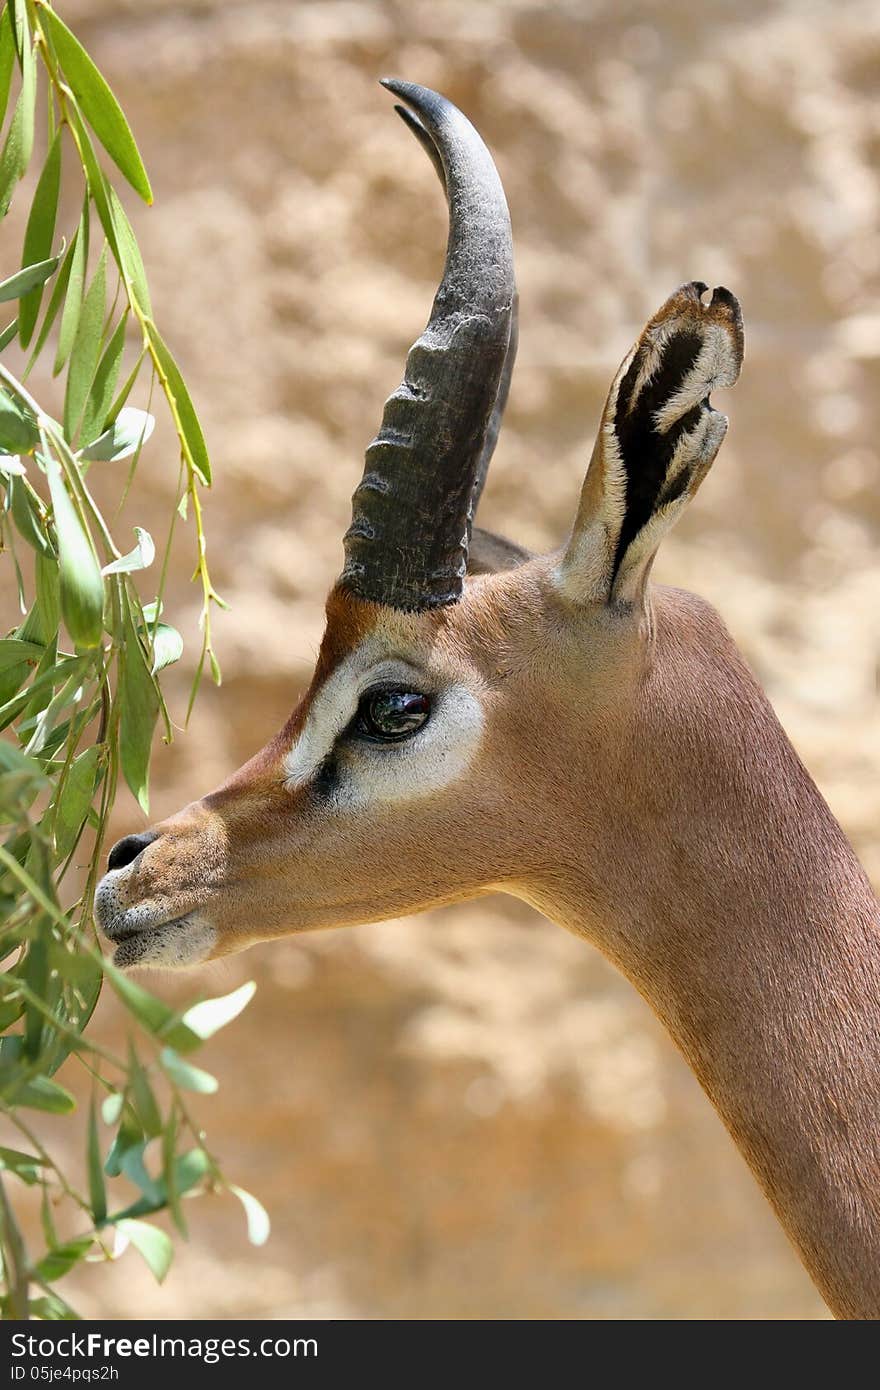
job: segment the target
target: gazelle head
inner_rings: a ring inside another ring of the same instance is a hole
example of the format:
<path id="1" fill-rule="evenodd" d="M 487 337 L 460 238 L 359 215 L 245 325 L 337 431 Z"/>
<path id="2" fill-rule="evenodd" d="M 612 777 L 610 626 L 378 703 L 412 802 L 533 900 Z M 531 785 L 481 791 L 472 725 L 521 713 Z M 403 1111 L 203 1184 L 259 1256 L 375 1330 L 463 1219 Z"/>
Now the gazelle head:
<path id="1" fill-rule="evenodd" d="M 600 918 L 615 890 L 612 842 L 619 852 L 628 809 L 653 771 L 638 738 L 640 702 L 655 656 L 658 615 L 674 610 L 681 625 L 705 627 L 704 610 L 689 596 L 649 589 L 648 576 L 658 543 L 701 483 L 720 446 L 728 422 L 708 405 L 709 392 L 735 382 L 743 355 L 738 304 L 729 292 L 692 283 L 677 289 L 647 325 L 611 384 L 571 539 L 559 553 L 540 557 L 471 526 L 501 422 L 516 348 L 516 301 L 509 216 L 498 175 L 484 143 L 461 113 L 435 93 L 400 81 L 386 82 L 407 105 L 397 109 L 429 154 L 442 179 L 451 215 L 446 265 L 428 325 L 408 355 L 404 380 L 390 398 L 354 498 L 343 571 L 328 599 L 326 629 L 312 683 L 281 732 L 225 784 L 146 833 L 130 835 L 114 847 L 96 898 L 96 917 L 122 965 L 184 966 L 289 933 L 388 918 L 502 889 L 539 902 L 574 836 L 587 871 L 582 893 Z"/>

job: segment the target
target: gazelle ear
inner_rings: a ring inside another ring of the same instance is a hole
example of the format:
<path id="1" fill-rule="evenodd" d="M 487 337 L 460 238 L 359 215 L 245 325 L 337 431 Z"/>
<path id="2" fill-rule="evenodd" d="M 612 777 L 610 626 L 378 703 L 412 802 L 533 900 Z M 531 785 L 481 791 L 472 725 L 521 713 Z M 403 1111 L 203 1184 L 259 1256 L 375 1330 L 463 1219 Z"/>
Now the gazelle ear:
<path id="1" fill-rule="evenodd" d="M 743 332 L 740 306 L 727 289 L 716 288 L 708 304 L 701 299 L 708 287 L 695 281 L 678 289 L 647 324 L 637 342 L 623 362 L 611 386 L 583 490 L 574 530 L 557 572 L 562 589 L 573 602 L 632 603 L 640 598 L 658 545 L 703 480 L 725 436 L 728 420 L 709 405 L 709 393 L 715 388 L 732 386 L 738 378 L 743 356 Z"/>

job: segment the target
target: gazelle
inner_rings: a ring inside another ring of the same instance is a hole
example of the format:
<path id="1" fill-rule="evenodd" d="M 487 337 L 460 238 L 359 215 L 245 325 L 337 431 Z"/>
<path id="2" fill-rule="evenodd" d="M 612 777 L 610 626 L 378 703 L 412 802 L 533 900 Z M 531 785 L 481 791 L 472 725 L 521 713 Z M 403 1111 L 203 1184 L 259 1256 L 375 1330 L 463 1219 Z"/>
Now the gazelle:
<path id="1" fill-rule="evenodd" d="M 390 398 L 354 498 L 343 571 L 328 599 L 326 631 L 310 687 L 277 737 L 222 786 L 148 832 L 128 836 L 114 847 L 96 899 L 96 917 L 121 966 L 187 966 L 290 933 L 388 918 L 501 890 L 518 896 L 596 946 L 625 973 L 663 1021 L 717 1108 L 834 1313 L 846 1319 L 880 1317 L 880 941 L 877 903 L 856 857 L 714 610 L 697 596 L 649 582 L 656 548 L 704 479 L 723 439 L 728 421 L 709 406 L 709 393 L 736 381 L 744 352 L 740 310 L 729 291 L 686 283 L 652 317 L 611 384 L 571 537 L 560 552 L 541 557 L 471 526 L 507 396 L 516 343 L 516 304 L 509 215 L 493 159 L 466 118 L 435 92 L 396 80 L 385 83 L 407 106 L 397 108 L 432 158 L 446 190 L 451 220 L 446 264 L 429 323 L 408 356 L 404 381 Z"/>

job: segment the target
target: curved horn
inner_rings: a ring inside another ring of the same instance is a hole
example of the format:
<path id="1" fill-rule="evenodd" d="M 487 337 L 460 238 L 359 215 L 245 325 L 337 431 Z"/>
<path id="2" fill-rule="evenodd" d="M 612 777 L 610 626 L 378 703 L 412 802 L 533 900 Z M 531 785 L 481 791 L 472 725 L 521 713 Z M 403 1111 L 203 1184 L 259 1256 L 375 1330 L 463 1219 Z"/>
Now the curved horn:
<path id="1" fill-rule="evenodd" d="M 466 118 L 445 97 L 413 84 L 387 79 L 382 83 L 416 111 L 404 118 L 427 149 L 429 139 L 446 189 L 450 221 L 445 267 L 427 327 L 409 352 L 403 382 L 387 401 L 379 434 L 367 449 L 365 473 L 353 497 L 353 521 L 344 539 L 345 564 L 339 584 L 358 596 L 406 611 L 419 611 L 455 602 L 462 592 L 476 484 L 481 488 L 503 407 L 499 392 L 507 361 L 515 293 L 509 213 L 500 180 L 486 146 Z"/>

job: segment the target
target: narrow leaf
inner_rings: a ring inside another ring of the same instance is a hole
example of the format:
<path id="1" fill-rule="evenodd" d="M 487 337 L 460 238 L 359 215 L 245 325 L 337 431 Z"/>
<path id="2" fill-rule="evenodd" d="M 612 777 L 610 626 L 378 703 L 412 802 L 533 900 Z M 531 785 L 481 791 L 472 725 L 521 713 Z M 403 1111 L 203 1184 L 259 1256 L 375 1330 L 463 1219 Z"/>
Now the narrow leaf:
<path id="1" fill-rule="evenodd" d="M 147 1074 L 140 1062 L 132 1044 L 129 1043 L 129 1073 L 131 1084 L 131 1097 L 145 1134 L 151 1138 L 157 1136 L 162 1130 L 161 1114 Z"/>
<path id="2" fill-rule="evenodd" d="M 88 199 L 86 198 L 71 248 L 71 262 L 67 280 L 67 287 L 61 320 L 53 374 L 58 375 L 69 355 L 75 338 L 82 308 L 86 266 L 88 258 L 89 238 L 89 220 Z"/>
<path id="3" fill-rule="evenodd" d="M 87 1161 L 89 1192 L 92 1214 L 96 1227 L 104 1222 L 107 1213 L 106 1196 L 106 1189 L 100 1151 L 100 1141 L 98 1132 L 96 1106 L 93 1098 L 90 1108 L 87 1144 Z"/>
<path id="4" fill-rule="evenodd" d="M 61 611 L 70 636 L 78 647 L 92 648 L 100 644 L 103 625 L 104 587 L 93 546 L 74 508 L 63 482 L 60 467 L 55 460 L 47 460 L 47 470 L 59 548 L 60 593 Z"/>
<path id="5" fill-rule="evenodd" d="M 229 1189 L 239 1200 L 244 1208 L 247 1220 L 248 1230 L 248 1238 L 253 1245 L 260 1246 L 264 1244 L 268 1238 L 271 1229 L 269 1216 L 262 1204 L 252 1194 L 237 1186 L 231 1185 Z"/>
<path id="6" fill-rule="evenodd" d="M 162 384 L 174 417 L 184 457 L 203 483 L 210 486 L 211 478 L 210 463 L 204 438 L 198 418 L 179 368 L 151 320 L 147 320 L 145 327 L 156 362 Z"/>
<path id="7" fill-rule="evenodd" d="M 54 1282 L 69 1272 L 89 1251 L 93 1243 L 91 1236 L 71 1241 L 48 1252 L 37 1265 L 35 1271 L 36 1277 L 46 1283 Z"/>
<path id="8" fill-rule="evenodd" d="M 60 255 L 31 264 L 27 264 L 14 275 L 0 283 L 0 300 L 4 302 L 21 298 L 36 287 L 40 287 L 54 272 L 61 258 Z"/>
<path id="9" fill-rule="evenodd" d="M 15 44 L 11 20 L 11 11 L 8 3 L 0 15 L 0 128 L 2 126 L 6 111 L 15 57 Z"/>
<path id="10" fill-rule="evenodd" d="M 112 402 L 124 351 L 128 312 L 126 309 L 111 337 L 101 357 L 84 411 L 81 432 L 82 440 L 93 441 L 103 428 Z"/>
<path id="11" fill-rule="evenodd" d="M 148 413 L 132 407 L 121 408 L 111 425 L 96 439 L 82 450 L 82 455 L 86 460 L 114 462 L 121 460 L 135 453 L 152 435 L 155 424 L 155 417 Z"/>
<path id="12" fill-rule="evenodd" d="M 155 557 L 155 545 L 149 533 L 140 527 L 134 527 L 138 542 L 135 548 L 126 555 L 102 568 L 102 574 L 106 576 L 115 573 L 128 573 L 148 568 L 152 563 Z"/>
<path id="13" fill-rule="evenodd" d="M 27 170 L 33 148 L 36 88 L 35 75 L 35 62 L 29 34 L 25 8 L 22 4 L 20 12 L 25 31 L 22 37 L 21 61 L 22 69 L 22 85 L 0 158 L 0 217 L 5 216 L 12 198 L 15 184 Z"/>
<path id="14" fill-rule="evenodd" d="M 251 980 L 227 995 L 203 1001 L 193 1006 L 184 1013 L 182 1022 L 201 1039 L 206 1039 L 237 1017 L 250 1001 L 256 990 L 256 983 Z"/>
<path id="15" fill-rule="evenodd" d="M 143 313 L 149 317 L 153 314 L 143 261 L 134 233 L 120 201 L 112 186 L 107 183 L 106 188 L 108 211 L 113 230 L 114 254 L 130 295 L 136 302 Z"/>
<path id="16" fill-rule="evenodd" d="M 105 244 L 92 280 L 84 299 L 71 354 L 64 405 L 64 428 L 67 439 L 72 443 L 76 435 L 83 410 L 95 376 L 100 355 L 106 302 L 106 248 Z"/>
<path id="17" fill-rule="evenodd" d="M 119 1220 L 116 1228 L 141 1254 L 157 1281 L 161 1283 L 167 1274 L 173 1259 L 173 1245 L 167 1234 L 155 1227 L 141 1221 L 130 1219 Z"/>
<path id="18" fill-rule="evenodd" d="M 167 624 L 159 623 L 155 629 L 150 629 L 153 647 L 153 670 L 155 674 L 179 660 L 183 653 L 184 645 L 182 636 L 176 629 Z"/>
<path id="19" fill-rule="evenodd" d="M 143 648 L 132 623 L 130 612 L 126 608 L 125 621 L 125 643 L 120 656 L 121 758 L 123 774 L 129 787 L 147 815 L 149 808 L 149 762 L 153 732 L 159 709 L 159 699 L 154 680 L 147 663 Z"/>
<path id="20" fill-rule="evenodd" d="M 21 1180 L 28 1185 L 34 1185 L 42 1180 L 42 1170 L 45 1165 L 45 1161 L 39 1157 L 9 1148 L 0 1147 L 0 1168 L 13 1173 Z"/>
<path id="21" fill-rule="evenodd" d="M 50 35 L 67 80 L 83 113 L 109 155 L 132 186 L 148 204 L 152 202 L 152 193 L 146 171 L 127 121 L 111 89 L 84 48 L 59 17 L 50 9 L 41 6 L 40 16 Z"/>
<path id="22" fill-rule="evenodd" d="M 0 351 L 2 351 L 14 338 L 18 329 L 18 320 L 16 317 L 0 334 Z"/>
<path id="23" fill-rule="evenodd" d="M 52 142 L 34 195 L 24 240 L 22 262 L 24 267 L 36 263 L 49 264 L 55 231 L 60 185 L 61 161 L 61 133 L 58 129 Z M 30 342 L 38 317 L 42 296 L 42 285 L 50 272 L 37 283 L 21 304 L 19 316 L 21 347 L 26 348 Z M 61 256 L 54 258 L 53 271 Z"/>
<path id="24" fill-rule="evenodd" d="M 164 1048 L 160 1055 L 160 1062 L 167 1075 L 180 1087 L 205 1094 L 211 1094 L 217 1091 L 218 1083 L 215 1077 L 185 1061 L 171 1048 Z"/>
<path id="25" fill-rule="evenodd" d="M 76 1103 L 74 1097 L 64 1088 L 57 1083 L 44 1077 L 37 1076 L 24 1084 L 16 1087 L 11 1098 L 14 1104 L 57 1114 L 69 1113 L 75 1109 Z"/>

